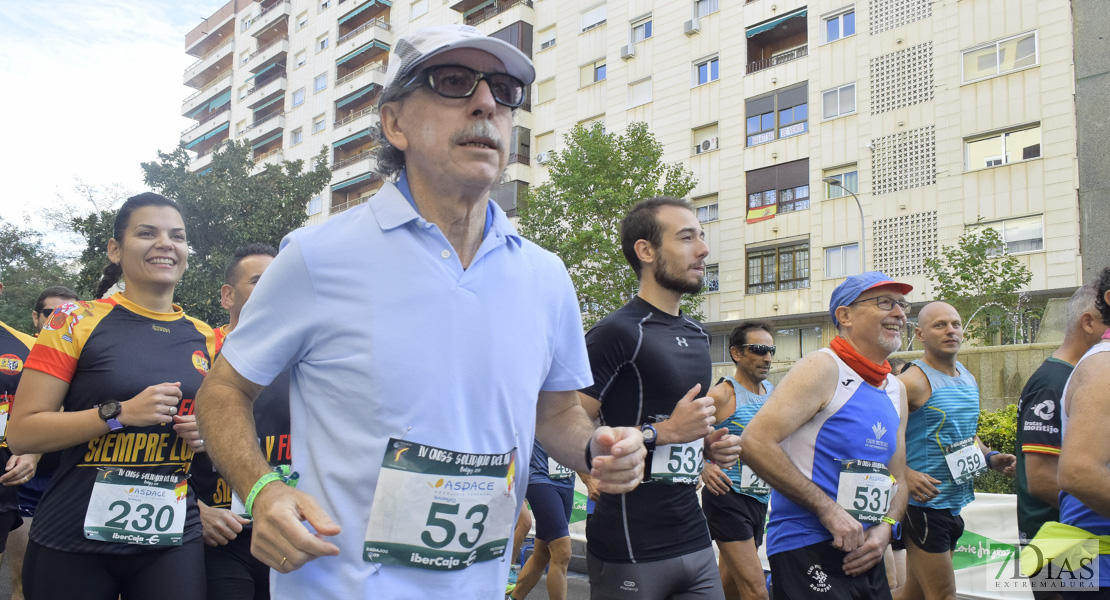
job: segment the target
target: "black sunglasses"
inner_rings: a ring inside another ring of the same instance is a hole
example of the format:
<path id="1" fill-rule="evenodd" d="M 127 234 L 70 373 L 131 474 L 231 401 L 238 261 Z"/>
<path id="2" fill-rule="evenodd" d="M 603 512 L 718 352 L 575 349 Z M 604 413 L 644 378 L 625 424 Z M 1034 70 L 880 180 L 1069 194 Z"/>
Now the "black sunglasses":
<path id="1" fill-rule="evenodd" d="M 758 355 L 763 356 L 769 354 L 774 357 L 776 350 L 776 345 L 756 344 L 741 344 L 740 347 L 748 347 L 750 351 Z"/>
<path id="2" fill-rule="evenodd" d="M 506 73 L 491 73 L 481 72 L 462 65 L 436 65 L 423 70 L 415 76 L 403 87 L 407 88 L 418 85 L 426 85 L 441 96 L 449 98 L 465 98 L 473 95 L 481 80 L 486 80 L 495 101 L 499 104 L 513 108 L 523 105 L 525 84 L 519 79 Z"/>
<path id="3" fill-rule="evenodd" d="M 36 311 L 44 318 L 49 318 L 54 313 L 54 309 L 47 308 L 43 308 Z"/>

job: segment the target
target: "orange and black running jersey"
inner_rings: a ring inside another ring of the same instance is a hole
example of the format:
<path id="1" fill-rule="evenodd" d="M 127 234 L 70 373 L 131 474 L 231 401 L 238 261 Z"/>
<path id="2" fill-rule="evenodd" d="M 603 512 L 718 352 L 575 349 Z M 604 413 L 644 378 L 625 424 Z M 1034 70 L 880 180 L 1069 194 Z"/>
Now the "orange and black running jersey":
<path id="1" fill-rule="evenodd" d="M 70 383 L 62 407 L 69 412 L 87 410 L 112 400 L 128 401 L 153 384 L 180 382 L 182 400 L 178 406 L 179 415 L 193 414 L 193 401 L 215 353 L 215 339 L 211 327 L 184 314 L 178 306 L 170 313 L 157 313 L 140 307 L 118 293 L 108 299 L 67 304 L 57 309 L 30 354 L 25 367 L 49 374 Z M 83 444 L 62 450 L 59 466 L 37 510 L 30 535 L 35 542 L 59 551 L 117 554 L 133 554 L 145 551 L 142 546 L 85 540 L 84 521 L 98 467 L 124 467 L 152 474 L 186 476 L 191 468 L 193 452 L 169 424 L 144 427 L 129 427 L 94 438 Z M 184 542 L 201 537 L 201 526 L 194 495 L 188 494 Z"/>
<path id="2" fill-rule="evenodd" d="M 25 361 L 34 342 L 34 338 L 15 330 L 0 321 L 0 419 L 4 424 L 0 429 L 0 441 L 6 436 L 6 424 Z M 0 513 L 18 510 L 17 486 L 0 486 Z M 3 448 L 0 452 L 0 458 L 5 464 L 11 455 L 6 448 L 6 443 L 0 442 Z"/>

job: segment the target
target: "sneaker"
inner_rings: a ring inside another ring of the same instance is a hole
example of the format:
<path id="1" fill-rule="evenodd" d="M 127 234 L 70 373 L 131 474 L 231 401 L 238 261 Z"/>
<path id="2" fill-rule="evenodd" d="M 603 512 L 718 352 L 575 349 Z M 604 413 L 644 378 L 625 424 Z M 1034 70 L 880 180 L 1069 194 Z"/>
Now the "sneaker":
<path id="1" fill-rule="evenodd" d="M 506 588 L 506 596 L 510 596 L 514 589 L 515 589 L 520 567 L 519 565 L 511 565 Z"/>

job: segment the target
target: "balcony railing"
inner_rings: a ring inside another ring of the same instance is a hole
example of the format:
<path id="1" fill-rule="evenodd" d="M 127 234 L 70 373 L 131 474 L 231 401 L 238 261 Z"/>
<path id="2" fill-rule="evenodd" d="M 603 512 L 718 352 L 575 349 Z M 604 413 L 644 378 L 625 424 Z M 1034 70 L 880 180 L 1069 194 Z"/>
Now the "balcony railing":
<path id="1" fill-rule="evenodd" d="M 341 203 L 333 205 L 330 210 L 330 214 L 335 214 L 349 209 L 353 207 L 366 202 L 377 190 L 375 191 Z"/>
<path id="2" fill-rule="evenodd" d="M 184 136 L 190 132 L 193 131 L 209 122 L 222 114 L 231 110 L 231 105 L 230 102 L 228 104 L 224 105 L 211 114 L 207 115 L 201 120 L 181 132 L 181 136 Z"/>
<path id="3" fill-rule="evenodd" d="M 387 64 L 383 61 L 368 64 L 340 78 L 336 82 L 337 86 L 342 84 L 362 74 L 371 70 L 376 70 L 383 73 L 387 72 Z"/>
<path id="4" fill-rule="evenodd" d="M 255 81 L 255 85 L 247 90 L 246 97 L 269 84 L 286 77 L 287 73 L 283 70 L 275 71 L 275 74 L 265 78 L 261 81 Z"/>
<path id="5" fill-rule="evenodd" d="M 374 105 L 360 110 L 334 122 L 334 127 L 339 127 L 351 122 L 368 114 L 378 114 L 378 108 L 376 104 Z"/>
<path id="6" fill-rule="evenodd" d="M 186 98 L 182 103 L 187 103 L 199 96 L 218 84 L 226 80 L 230 87 L 230 74 L 227 75 L 207 84 Z"/>
<path id="7" fill-rule="evenodd" d="M 279 146 L 262 154 L 253 158 L 256 163 L 261 162 L 266 159 L 275 155 L 282 153 L 283 148 Z"/>
<path id="8" fill-rule="evenodd" d="M 250 125 L 245 128 L 244 132 L 247 132 L 260 126 L 271 119 L 284 115 L 284 111 L 276 111 L 255 119 Z"/>
<path id="9" fill-rule="evenodd" d="M 246 30 L 250 30 L 251 29 L 267 15 L 276 8 L 283 6 L 288 7 L 290 6 L 290 0 L 275 2 L 275 3 L 263 10 L 249 21 Z"/>
<path id="10" fill-rule="evenodd" d="M 386 31 L 391 31 L 391 24 L 383 18 L 385 17 L 379 17 L 362 25 L 338 38 L 337 43 L 341 44 L 345 41 L 355 36 L 371 27 L 379 27 Z"/>
<path id="11" fill-rule="evenodd" d="M 350 166 L 356 163 L 369 158 L 376 150 L 376 148 L 374 149 L 365 150 L 347 158 L 335 162 L 332 166 L 333 172 L 340 169 Z"/>
<path id="12" fill-rule="evenodd" d="M 288 35 L 287 33 L 263 46 L 247 57 L 246 61 L 248 62 L 252 59 L 259 55 L 268 50 L 272 47 L 284 41 L 288 40 Z"/>
<path id="13" fill-rule="evenodd" d="M 208 52 L 195 62 L 185 69 L 186 74 L 187 73 L 226 47 L 232 44 L 235 38 L 230 38 L 212 50 Z"/>
<path id="14" fill-rule="evenodd" d="M 514 163 L 518 163 L 526 166 L 530 165 L 530 159 L 528 155 L 518 154 L 510 154 L 508 162 L 510 164 Z"/>
<path id="15" fill-rule="evenodd" d="M 804 45 L 797 48 L 758 61 L 752 62 L 747 65 L 746 74 L 750 74 L 781 64 L 808 56 L 808 45 Z"/>
<path id="16" fill-rule="evenodd" d="M 529 7 L 533 7 L 533 0 L 517 0 L 512 2 L 485 10 L 466 18 L 466 24 L 473 26 L 490 19 L 518 5 L 524 5 Z"/>

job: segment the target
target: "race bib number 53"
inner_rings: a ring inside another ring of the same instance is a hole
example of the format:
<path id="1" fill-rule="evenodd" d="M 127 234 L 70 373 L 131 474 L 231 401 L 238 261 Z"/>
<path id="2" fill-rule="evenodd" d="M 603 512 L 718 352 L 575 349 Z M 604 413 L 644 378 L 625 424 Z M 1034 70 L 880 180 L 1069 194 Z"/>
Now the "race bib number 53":
<path id="1" fill-rule="evenodd" d="M 515 449 L 502 454 L 471 454 L 390 438 L 379 475 L 365 537 L 364 561 L 436 570 L 462 570 L 478 562 L 499 558 L 506 553 L 511 527 L 517 516 L 513 482 L 515 478 Z"/>
<path id="2" fill-rule="evenodd" d="M 91 494 L 84 524 L 84 534 L 87 539 L 106 542 L 145 545 L 181 545 L 185 520 L 187 485 L 184 479 L 174 475 L 160 475 L 127 469 L 111 468 L 100 468 Z"/>
<path id="3" fill-rule="evenodd" d="M 837 495 L 837 503 L 859 522 L 878 523 L 888 511 L 893 494 L 893 480 L 886 466 L 878 462 L 862 460 L 842 460 Z"/>

